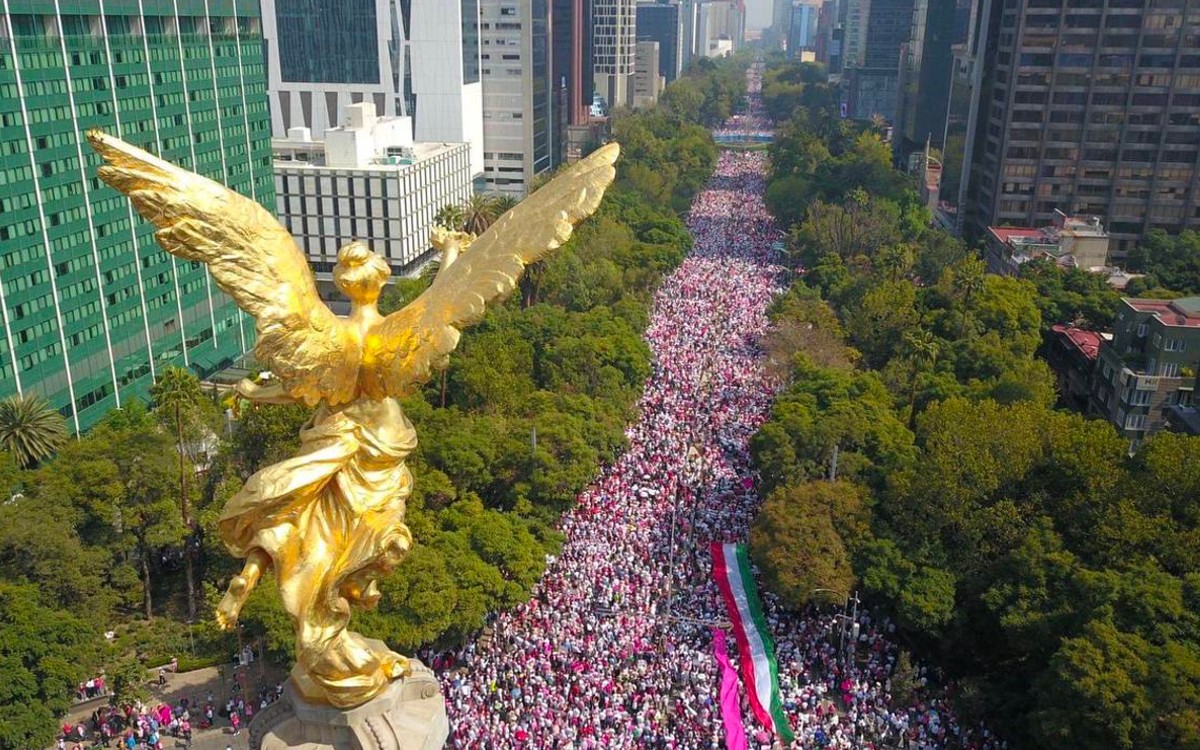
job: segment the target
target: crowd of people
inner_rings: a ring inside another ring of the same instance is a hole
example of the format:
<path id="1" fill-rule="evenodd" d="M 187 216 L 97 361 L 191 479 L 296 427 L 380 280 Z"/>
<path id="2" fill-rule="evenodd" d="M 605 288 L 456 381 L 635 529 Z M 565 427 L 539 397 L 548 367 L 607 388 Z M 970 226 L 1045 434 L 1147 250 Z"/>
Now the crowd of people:
<path id="1" fill-rule="evenodd" d="M 427 656 L 443 674 L 455 748 L 538 749 L 648 748 L 695 750 L 724 748 L 711 629 L 726 624 L 708 552 L 710 542 L 743 542 L 759 502 L 748 449 L 749 439 L 768 415 L 775 387 L 761 368 L 760 338 L 768 326 L 766 306 L 781 289 L 782 269 L 774 264 L 772 246 L 781 238 L 763 202 L 767 164 L 763 152 L 722 152 L 710 184 L 696 197 L 686 221 L 694 239 L 693 252 L 659 290 L 646 336 L 656 361 L 643 393 L 637 422 L 627 430 L 629 449 L 586 490 L 560 523 L 566 541 L 525 605 L 493 617 L 483 637 L 454 653 Z M 777 647 L 781 694 L 796 737 L 793 748 L 874 748 L 1000 750 L 1007 746 L 982 728 L 966 730 L 920 672 L 910 705 L 898 705 L 890 693 L 897 652 L 891 624 L 858 607 L 855 628 L 834 613 L 788 613 L 768 592 L 763 604 Z M 720 129 L 724 134 L 753 134 L 769 128 L 759 100 L 761 66 L 749 73 L 749 110 Z M 743 691 L 743 718 L 752 748 L 764 750 L 783 746 L 752 716 Z"/>
<path id="2" fill-rule="evenodd" d="M 86 721 L 64 725 L 57 746 L 58 750 L 80 750 L 101 747 L 122 750 L 160 750 L 164 747 L 190 746 L 195 732 L 212 729 L 218 729 L 236 736 L 258 711 L 263 710 L 282 695 L 283 685 L 262 685 L 255 691 L 238 687 L 236 679 L 231 687 L 232 693 L 221 702 L 210 690 L 204 698 L 183 696 L 175 700 L 137 701 L 97 707 Z"/>

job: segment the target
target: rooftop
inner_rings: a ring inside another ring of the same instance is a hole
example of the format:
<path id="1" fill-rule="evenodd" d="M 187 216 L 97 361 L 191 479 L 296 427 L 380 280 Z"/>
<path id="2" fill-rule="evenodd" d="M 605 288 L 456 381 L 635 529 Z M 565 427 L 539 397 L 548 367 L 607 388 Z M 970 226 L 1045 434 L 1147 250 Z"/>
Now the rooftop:
<path id="1" fill-rule="evenodd" d="M 411 167 L 425 159 L 462 146 L 455 143 L 414 143 L 412 122 L 410 117 L 381 117 L 376 115 L 374 105 L 368 102 L 361 102 L 348 106 L 342 126 L 326 130 L 325 141 L 313 141 L 309 128 L 299 127 L 288 129 L 288 138 L 272 138 L 272 150 L 276 167 L 307 169 L 327 168 L 332 169 L 388 170 Z"/>
<path id="2" fill-rule="evenodd" d="M 413 166 L 429 158 L 465 145 L 458 143 L 436 143 L 414 142 L 401 154 L 376 157 L 365 164 L 352 166 L 331 166 L 326 163 L 323 141 L 296 141 L 286 138 L 272 140 L 274 166 L 278 168 L 302 169 L 371 170 L 402 170 Z"/>
<path id="3" fill-rule="evenodd" d="M 1170 326 L 1191 327 L 1200 328 L 1200 297 L 1189 297 L 1172 300 L 1129 298 L 1124 299 L 1125 303 L 1139 312 L 1152 314 L 1165 325 Z"/>
<path id="4" fill-rule="evenodd" d="M 1055 209 L 1053 224 L 1042 228 L 1020 227 L 988 227 L 988 231 L 1003 243 L 1015 246 L 1031 244 L 1038 245 L 1058 245 L 1063 237 L 1082 238 L 1086 237 L 1105 238 L 1107 234 L 1099 217 L 1081 217 L 1069 216 Z"/>
<path id="5" fill-rule="evenodd" d="M 1093 360 L 1097 358 L 1101 343 L 1104 339 L 1102 334 L 1062 324 L 1057 324 L 1051 327 L 1055 333 L 1065 338 L 1088 359 Z"/>

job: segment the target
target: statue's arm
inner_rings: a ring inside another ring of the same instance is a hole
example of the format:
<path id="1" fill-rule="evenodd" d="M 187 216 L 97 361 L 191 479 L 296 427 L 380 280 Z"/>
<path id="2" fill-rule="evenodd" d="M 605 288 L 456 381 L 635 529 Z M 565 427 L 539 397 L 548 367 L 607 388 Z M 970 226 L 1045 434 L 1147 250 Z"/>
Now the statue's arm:
<path id="1" fill-rule="evenodd" d="M 285 391 L 282 385 L 277 379 L 266 385 L 258 385 L 248 379 L 242 379 L 236 386 L 237 393 L 242 397 L 255 403 L 289 404 L 294 403 L 300 403 L 299 399 L 289 396 Z"/>

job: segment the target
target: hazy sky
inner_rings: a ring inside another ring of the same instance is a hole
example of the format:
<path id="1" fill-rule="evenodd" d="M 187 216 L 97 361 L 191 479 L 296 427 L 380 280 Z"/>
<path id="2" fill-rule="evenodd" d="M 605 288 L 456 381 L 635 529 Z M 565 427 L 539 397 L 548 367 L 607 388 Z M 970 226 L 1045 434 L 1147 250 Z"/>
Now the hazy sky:
<path id="1" fill-rule="evenodd" d="M 745 0 L 745 4 L 747 11 L 747 18 L 746 23 L 747 29 L 762 29 L 770 25 L 772 16 L 773 0 Z"/>

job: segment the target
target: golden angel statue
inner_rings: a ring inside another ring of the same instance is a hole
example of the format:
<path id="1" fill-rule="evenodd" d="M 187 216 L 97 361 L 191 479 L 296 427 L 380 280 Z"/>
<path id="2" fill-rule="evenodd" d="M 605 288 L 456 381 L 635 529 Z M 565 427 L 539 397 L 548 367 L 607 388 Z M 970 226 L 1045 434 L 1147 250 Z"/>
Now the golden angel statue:
<path id="1" fill-rule="evenodd" d="M 486 304 L 511 294 L 526 265 L 541 259 L 568 239 L 574 227 L 596 209 L 613 176 L 619 146 L 611 143 L 578 162 L 501 217 L 480 237 L 439 230 L 432 239 L 443 249 L 443 263 L 429 288 L 404 309 L 383 318 L 375 304 L 391 272 L 387 263 L 360 241 L 342 247 L 333 271 L 334 285 L 352 301 L 350 316 L 338 317 L 321 301 L 305 257 L 284 227 L 256 202 L 99 131 L 87 137 L 104 161 L 99 178 L 129 197 L 140 215 L 157 227 L 156 239 L 169 254 L 207 264 L 216 284 L 257 321 L 256 356 L 275 376 L 266 387 L 243 380 L 238 393 L 254 402 L 298 402 L 316 408 L 296 456 L 258 471 L 227 504 L 218 529 L 230 552 L 246 561 L 240 574 L 232 578 L 216 615 L 222 627 L 233 627 L 243 604 L 265 571 L 272 570 L 296 634 L 295 688 L 310 702 L 342 707 L 362 705 L 408 671 L 408 660 L 379 642 L 347 630 L 352 607 L 372 607 L 380 596 L 374 579 L 393 570 L 413 542 L 403 519 L 413 481 L 404 461 L 416 446 L 415 430 L 396 401 L 445 367 L 463 329 L 482 318 Z"/>

